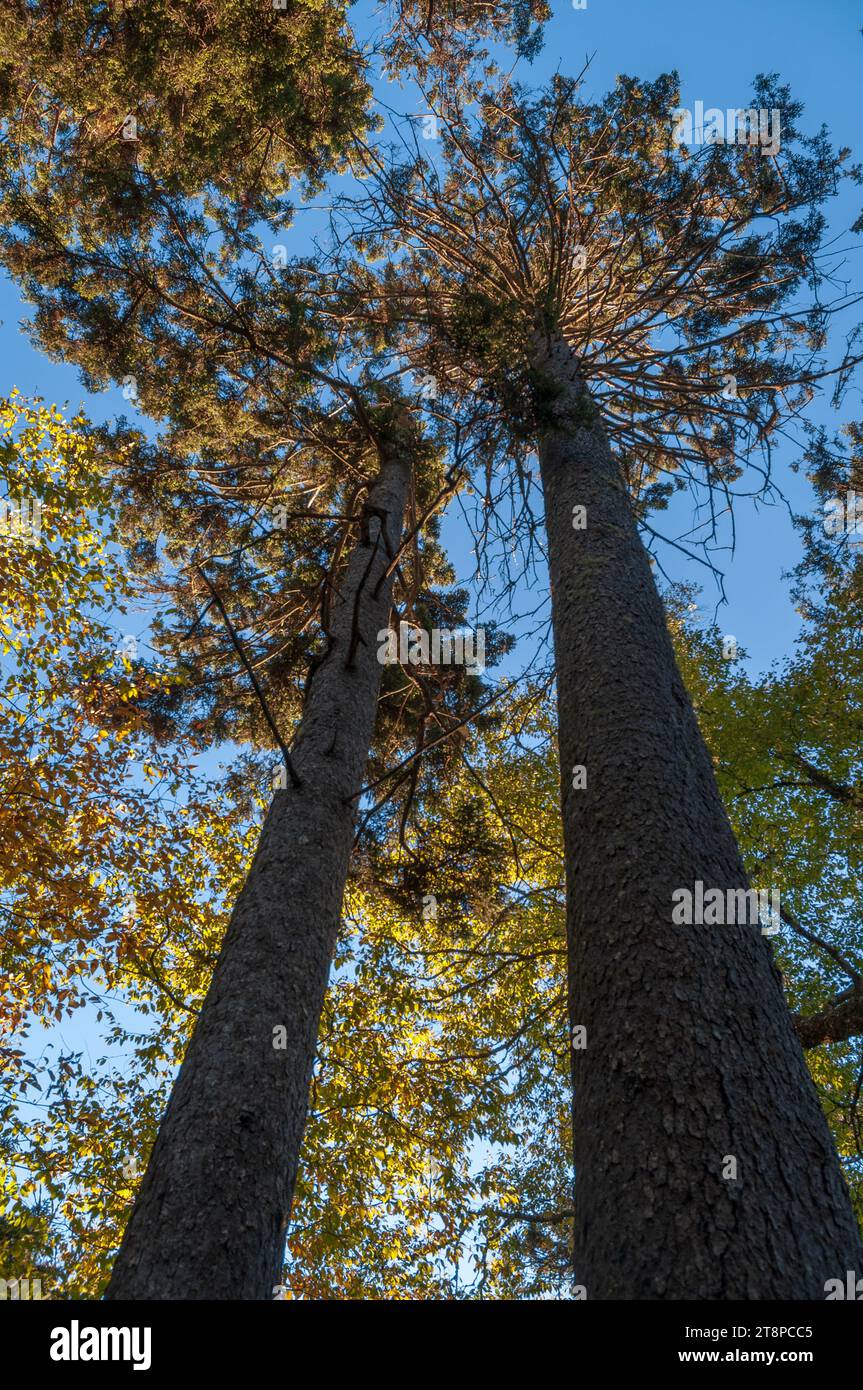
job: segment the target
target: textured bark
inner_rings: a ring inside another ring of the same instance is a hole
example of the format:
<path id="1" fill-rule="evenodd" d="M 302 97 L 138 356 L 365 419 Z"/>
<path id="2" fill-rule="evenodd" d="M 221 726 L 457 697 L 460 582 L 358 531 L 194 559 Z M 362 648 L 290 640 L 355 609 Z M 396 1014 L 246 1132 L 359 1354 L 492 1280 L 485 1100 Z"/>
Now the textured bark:
<path id="1" fill-rule="evenodd" d="M 863 989 L 858 987 L 846 997 L 835 1001 L 825 1009 L 815 1014 L 794 1016 L 795 1029 L 803 1047 L 807 1049 L 826 1044 L 843 1041 L 863 1034 Z"/>
<path id="2" fill-rule="evenodd" d="M 168 1106 L 114 1268 L 107 1295 L 111 1299 L 266 1299 L 278 1282 L 305 1121 L 320 1016 L 337 935 L 359 792 L 373 731 L 382 671 L 375 634 L 389 623 L 392 580 L 382 578 L 400 541 L 410 469 L 407 442 L 385 452 L 366 504 L 367 527 L 351 555 L 332 614 L 330 651 L 313 675 L 292 757 L 302 785 L 275 793 L 244 888 L 237 900 L 214 975 Z M 274 1028 L 287 1029 L 286 1047 L 274 1047 Z"/>
<path id="3" fill-rule="evenodd" d="M 660 601 L 623 481 L 564 342 L 555 337 L 539 347 L 535 367 L 560 388 L 553 421 L 540 437 L 539 452 L 546 507 L 556 658 L 567 880 L 570 1024 L 587 1027 L 587 1047 L 572 1050 L 575 1205 L 574 1269 L 589 1299 L 821 1299 L 826 1279 L 863 1271 L 863 1249 L 831 1137 L 787 1010 L 769 942 L 757 925 L 673 926 L 673 891 L 680 888 L 747 888 L 747 880 L 691 705 L 677 668 Z M 573 529 L 573 506 L 587 507 L 587 530 Z M 586 767 L 587 789 L 573 790 L 572 768 Z M 737 1180 L 722 1177 L 729 1157 L 737 1160 Z"/>

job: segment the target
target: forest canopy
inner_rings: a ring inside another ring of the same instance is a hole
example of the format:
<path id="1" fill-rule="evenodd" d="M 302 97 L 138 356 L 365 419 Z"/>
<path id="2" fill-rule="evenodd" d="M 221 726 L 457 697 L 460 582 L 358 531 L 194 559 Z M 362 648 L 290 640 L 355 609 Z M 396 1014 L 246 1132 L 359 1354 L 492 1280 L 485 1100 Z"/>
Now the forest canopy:
<path id="1" fill-rule="evenodd" d="M 857 240 L 859 167 L 777 73 L 756 74 L 744 111 L 775 114 L 738 137 L 681 140 L 682 77 L 670 70 L 596 86 L 590 61 L 535 77 L 550 12 L 543 0 L 346 7 L 335 2 L 1 0 L 0 258 L 27 307 L 26 333 L 44 361 L 74 372 L 90 396 L 86 410 L 8 384 L 0 404 L 0 1281 L 71 1299 L 812 1299 L 863 1258 L 863 937 L 863 499 L 858 292 L 845 259 Z M 769 557 L 794 627 L 782 656 L 765 664 L 725 631 L 725 586 L 753 513 L 785 515 L 784 550 Z M 778 918 L 679 924 L 671 904 L 697 886 L 742 901 L 769 889 Z"/>

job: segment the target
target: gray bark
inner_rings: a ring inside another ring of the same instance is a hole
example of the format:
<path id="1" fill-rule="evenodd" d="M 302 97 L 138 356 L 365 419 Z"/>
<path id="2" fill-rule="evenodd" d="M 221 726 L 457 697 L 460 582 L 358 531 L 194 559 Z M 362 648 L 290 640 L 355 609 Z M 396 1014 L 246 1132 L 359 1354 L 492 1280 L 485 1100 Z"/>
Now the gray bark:
<path id="1" fill-rule="evenodd" d="M 535 365 L 561 389 L 553 421 L 538 440 L 548 531 L 559 710 L 559 738 L 567 879 L 570 1025 L 587 1027 L 586 1049 L 572 1049 L 575 1194 L 574 1270 L 589 1299 L 823 1299 L 825 1280 L 863 1271 L 863 1250 L 836 1153 L 787 1008 L 769 942 L 758 925 L 686 926 L 672 924 L 672 893 L 678 888 L 747 888 L 747 879 L 672 648 L 660 600 L 625 488 L 601 423 L 591 412 L 571 354 L 560 338 L 542 344 Z M 573 529 L 574 506 L 587 507 L 587 530 Z M 573 790 L 573 767 L 586 767 L 587 789 Z"/>
<path id="2" fill-rule="evenodd" d="M 302 786 L 275 792 L 247 880 L 234 908 L 214 975 L 174 1088 L 110 1279 L 108 1299 L 267 1299 L 279 1279 L 305 1121 L 320 1016 L 338 930 L 357 804 L 373 732 L 382 672 L 375 634 L 389 623 L 392 580 L 383 578 L 401 537 L 410 469 L 409 443 L 405 439 L 382 451 L 380 473 L 370 487 L 366 507 L 367 526 L 352 552 L 332 611 L 330 651 L 313 674 L 292 756 Z M 286 1047 L 274 1047 L 274 1028 L 286 1028 Z"/>
<path id="3" fill-rule="evenodd" d="M 863 1034 L 863 989 L 858 985 L 846 997 L 837 999 L 820 1012 L 806 1015 L 800 1014 L 794 1016 L 795 1029 L 803 1047 L 809 1049 L 831 1043 L 845 1041 Z"/>

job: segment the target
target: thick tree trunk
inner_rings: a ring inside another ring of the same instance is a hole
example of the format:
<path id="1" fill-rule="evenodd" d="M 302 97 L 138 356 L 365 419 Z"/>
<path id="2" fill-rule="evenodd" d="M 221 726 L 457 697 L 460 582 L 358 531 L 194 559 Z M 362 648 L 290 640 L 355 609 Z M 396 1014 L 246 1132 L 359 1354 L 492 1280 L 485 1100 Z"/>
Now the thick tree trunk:
<path id="1" fill-rule="evenodd" d="M 535 366 L 561 388 L 553 423 L 538 441 L 547 520 L 555 640 L 567 879 L 570 1024 L 586 1028 L 586 1047 L 572 1047 L 575 1190 L 575 1277 L 590 1299 L 823 1299 L 825 1280 L 863 1271 L 863 1249 L 831 1137 L 795 1035 L 768 940 L 756 925 L 673 925 L 674 890 L 748 887 L 738 850 L 715 784 L 711 762 L 676 665 L 659 598 L 619 470 L 577 377 L 574 359 L 561 339 L 553 338 L 539 349 Z M 574 507 L 586 507 L 586 529 L 574 527 Z M 575 789 L 574 767 L 586 768 L 586 788 Z"/>
<path id="2" fill-rule="evenodd" d="M 400 542 L 410 469 L 409 445 L 405 440 L 382 452 L 381 469 L 368 494 L 365 529 L 351 556 L 332 612 L 330 651 L 313 676 L 292 757 L 302 786 L 276 792 L 246 882 L 234 909 L 215 973 L 169 1103 L 113 1271 L 107 1295 L 110 1299 L 267 1299 L 278 1282 L 304 1127 L 320 1016 L 337 935 L 356 811 L 374 725 L 382 671 L 375 634 L 389 622 L 392 580 L 383 577 Z"/>

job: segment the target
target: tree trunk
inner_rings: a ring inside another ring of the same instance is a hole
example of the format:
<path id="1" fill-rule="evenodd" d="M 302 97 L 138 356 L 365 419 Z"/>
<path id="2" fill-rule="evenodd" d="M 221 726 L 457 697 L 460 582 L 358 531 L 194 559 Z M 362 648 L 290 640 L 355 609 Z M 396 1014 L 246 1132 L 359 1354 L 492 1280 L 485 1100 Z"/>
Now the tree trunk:
<path id="1" fill-rule="evenodd" d="M 381 471 L 370 487 L 362 533 L 350 558 L 332 614 L 330 650 L 312 678 L 292 757 L 301 785 L 275 793 L 246 882 L 235 906 L 214 975 L 179 1073 L 106 1291 L 109 1299 L 268 1299 L 279 1279 L 305 1121 L 320 1016 L 338 930 L 357 804 L 373 732 L 382 671 L 375 634 L 389 623 L 392 581 L 383 577 L 400 542 L 410 469 L 407 436 L 381 452 Z"/>
<path id="2" fill-rule="evenodd" d="M 767 936 L 755 925 L 673 925 L 673 892 L 748 887 L 739 852 L 717 791 L 710 759 L 676 664 L 661 604 L 622 478 L 568 347 L 558 336 L 540 346 L 535 366 L 559 391 L 553 422 L 540 434 L 539 453 L 547 521 L 557 676 L 562 793 L 567 879 L 570 1025 L 586 1027 L 586 1047 L 572 1047 L 575 1186 L 574 1270 L 589 1299 L 823 1299 L 825 1280 L 863 1271 L 863 1250 L 834 1146 L 790 1018 Z M 586 788 L 575 788 L 577 766 L 586 768 Z M 575 526 L 579 506 L 586 507 L 586 530 Z"/>

